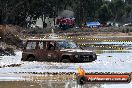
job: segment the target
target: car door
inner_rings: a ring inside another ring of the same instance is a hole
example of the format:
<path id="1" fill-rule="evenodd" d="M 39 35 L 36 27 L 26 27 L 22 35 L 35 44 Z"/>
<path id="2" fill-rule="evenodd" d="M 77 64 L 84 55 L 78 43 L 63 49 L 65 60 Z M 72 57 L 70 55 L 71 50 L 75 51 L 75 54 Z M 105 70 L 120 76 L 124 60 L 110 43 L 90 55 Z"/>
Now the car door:
<path id="1" fill-rule="evenodd" d="M 54 62 L 58 62 L 59 60 L 58 50 L 56 50 L 56 45 L 54 41 L 48 41 L 47 44 L 47 61 Z M 52 44 L 54 45 L 49 45 Z"/>
<path id="2" fill-rule="evenodd" d="M 47 59 L 46 44 L 46 42 L 44 41 L 38 41 L 37 44 L 37 53 L 36 51 L 37 55 L 38 59 L 39 57 L 39 61 L 46 61 Z"/>

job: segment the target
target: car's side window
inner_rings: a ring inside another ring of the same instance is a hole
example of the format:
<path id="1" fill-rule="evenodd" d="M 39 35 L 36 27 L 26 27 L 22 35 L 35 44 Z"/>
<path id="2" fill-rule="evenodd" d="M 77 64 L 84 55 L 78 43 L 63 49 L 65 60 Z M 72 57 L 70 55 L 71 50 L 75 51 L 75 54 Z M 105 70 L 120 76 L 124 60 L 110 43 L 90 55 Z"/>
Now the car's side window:
<path id="1" fill-rule="evenodd" d="M 36 42 L 28 42 L 27 45 L 26 49 L 36 49 Z"/>
<path id="2" fill-rule="evenodd" d="M 54 42 L 50 41 L 51 42 L 47 42 L 47 50 L 55 50 L 55 46 Z"/>
<path id="3" fill-rule="evenodd" d="M 44 42 L 40 42 L 38 43 L 39 49 L 44 49 Z"/>

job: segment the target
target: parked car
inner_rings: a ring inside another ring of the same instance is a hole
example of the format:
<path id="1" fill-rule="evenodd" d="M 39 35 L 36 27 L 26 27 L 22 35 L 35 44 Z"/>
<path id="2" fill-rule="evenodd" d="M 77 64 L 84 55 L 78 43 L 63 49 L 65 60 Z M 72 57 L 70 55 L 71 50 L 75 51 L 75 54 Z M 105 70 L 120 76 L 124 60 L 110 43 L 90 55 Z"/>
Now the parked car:
<path id="1" fill-rule="evenodd" d="M 75 25 L 75 19 L 73 18 L 66 18 L 62 17 L 64 18 L 57 19 L 56 24 L 60 29 L 65 30 L 69 28 L 73 28 Z"/>
<path id="2" fill-rule="evenodd" d="M 64 39 L 28 39 L 24 47 L 22 55 L 22 60 L 25 61 L 40 61 L 57 62 L 62 62 L 66 63 L 71 62 L 75 62 L 79 63 L 84 62 L 91 62 L 96 60 L 97 58 L 97 56 L 95 52 L 81 49 L 77 44 L 72 41 Z"/>

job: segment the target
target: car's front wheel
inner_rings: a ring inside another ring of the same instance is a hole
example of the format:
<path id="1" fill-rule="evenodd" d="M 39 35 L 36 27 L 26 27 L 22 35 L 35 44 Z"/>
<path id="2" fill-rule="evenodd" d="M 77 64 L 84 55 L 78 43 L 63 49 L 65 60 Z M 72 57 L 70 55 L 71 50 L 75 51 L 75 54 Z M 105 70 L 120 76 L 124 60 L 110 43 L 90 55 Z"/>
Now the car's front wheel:
<path id="1" fill-rule="evenodd" d="M 70 63 L 72 61 L 68 59 L 62 59 L 62 61 L 60 62 L 66 63 Z"/>

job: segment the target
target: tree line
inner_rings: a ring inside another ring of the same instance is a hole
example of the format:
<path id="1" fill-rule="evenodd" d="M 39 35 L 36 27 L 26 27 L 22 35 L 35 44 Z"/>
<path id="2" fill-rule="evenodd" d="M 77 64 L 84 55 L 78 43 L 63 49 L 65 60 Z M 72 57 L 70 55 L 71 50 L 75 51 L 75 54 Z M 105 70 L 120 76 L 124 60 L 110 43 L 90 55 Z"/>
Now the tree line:
<path id="1" fill-rule="evenodd" d="M 27 18 L 30 17 L 36 20 L 37 18 L 41 17 L 45 25 L 44 19 L 48 16 L 53 18 L 57 17 L 60 11 L 67 10 L 72 10 L 76 19 L 76 23 L 78 26 L 82 26 L 87 21 L 98 21 L 102 23 L 104 23 L 110 20 L 116 22 L 116 21 L 120 21 L 123 18 L 127 18 L 131 17 L 132 13 L 132 1 L 130 0 L 125 0 L 125 3 L 124 0 L 110 0 L 112 1 L 106 0 L 0 0 L 0 24 L 12 24 L 21 26 L 25 27 L 27 25 Z M 30 20 L 30 19 L 28 20 L 29 22 Z"/>

